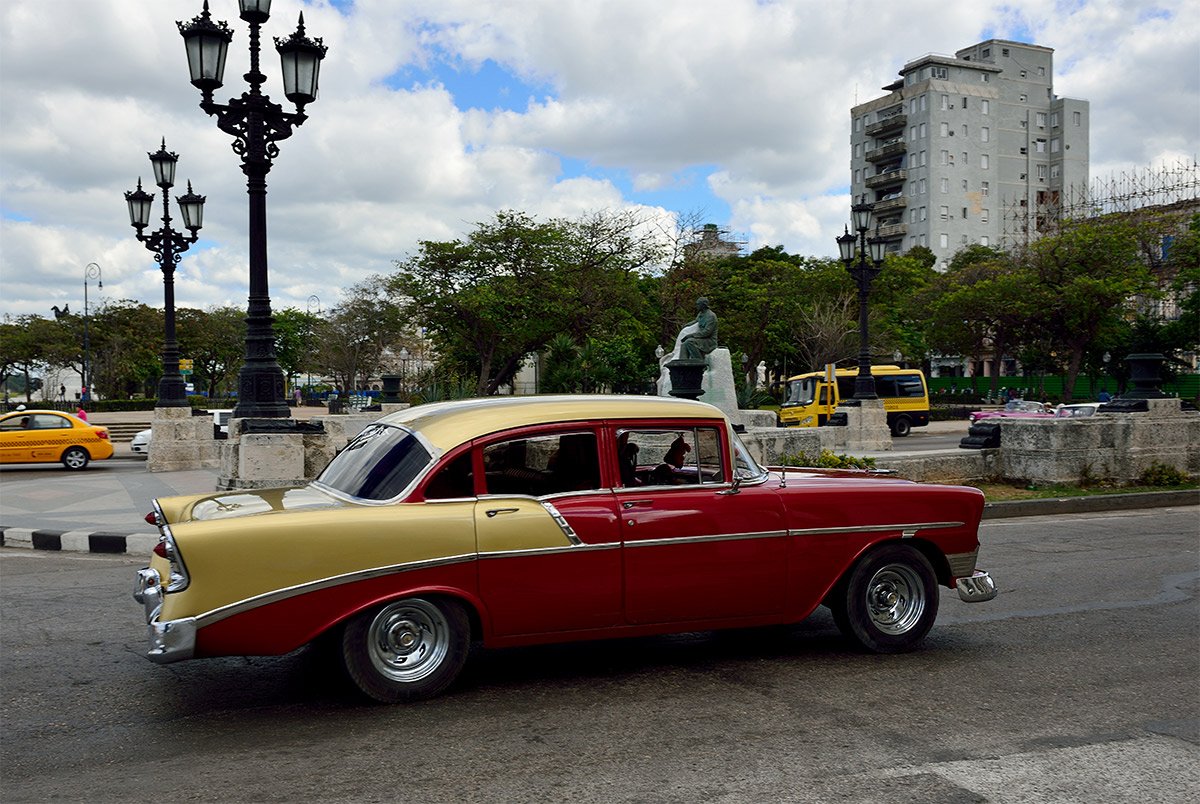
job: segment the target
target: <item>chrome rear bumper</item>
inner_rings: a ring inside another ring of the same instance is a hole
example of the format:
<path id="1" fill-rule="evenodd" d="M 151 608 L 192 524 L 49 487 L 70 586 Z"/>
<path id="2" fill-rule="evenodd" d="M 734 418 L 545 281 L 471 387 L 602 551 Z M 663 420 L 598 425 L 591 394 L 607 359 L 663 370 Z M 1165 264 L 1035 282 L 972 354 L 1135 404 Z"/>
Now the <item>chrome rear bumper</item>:
<path id="1" fill-rule="evenodd" d="M 171 621 L 159 621 L 162 604 L 162 589 L 161 580 L 156 570 L 146 568 L 137 572 L 133 598 L 143 605 L 146 617 L 149 648 L 146 658 L 158 664 L 165 664 L 192 658 L 195 650 L 196 628 L 194 617 Z"/>
<path id="2" fill-rule="evenodd" d="M 998 591 L 992 578 L 987 572 L 980 570 L 975 570 L 971 576 L 957 579 L 956 586 L 960 599 L 965 602 L 983 602 L 991 600 L 997 596 Z"/>

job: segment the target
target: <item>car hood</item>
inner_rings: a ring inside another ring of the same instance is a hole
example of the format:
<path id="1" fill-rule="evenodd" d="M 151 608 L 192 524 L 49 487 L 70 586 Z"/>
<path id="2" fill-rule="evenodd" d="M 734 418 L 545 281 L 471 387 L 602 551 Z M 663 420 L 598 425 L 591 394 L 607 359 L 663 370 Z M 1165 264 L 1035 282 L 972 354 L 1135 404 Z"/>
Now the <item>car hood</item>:
<path id="1" fill-rule="evenodd" d="M 324 509 L 344 507 L 350 504 L 333 497 L 311 486 L 298 488 L 279 488 L 256 490 L 240 490 L 193 496 L 164 498 L 157 500 L 169 523 L 226 519 L 248 516 L 304 510 Z"/>

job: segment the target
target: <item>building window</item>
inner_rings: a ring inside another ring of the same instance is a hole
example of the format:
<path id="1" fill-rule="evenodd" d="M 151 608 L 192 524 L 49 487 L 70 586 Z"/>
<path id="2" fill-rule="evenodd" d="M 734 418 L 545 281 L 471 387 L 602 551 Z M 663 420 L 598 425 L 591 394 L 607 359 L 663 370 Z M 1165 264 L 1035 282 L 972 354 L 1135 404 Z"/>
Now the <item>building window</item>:
<path id="1" fill-rule="evenodd" d="M 949 179 L 944 177 L 940 179 L 940 189 L 941 193 L 945 194 L 949 192 Z"/>
<path id="2" fill-rule="evenodd" d="M 910 141 L 914 141 L 917 139 L 918 127 L 915 125 L 910 128 Z"/>
<path id="3" fill-rule="evenodd" d="M 949 136 L 949 122 L 940 122 L 940 136 L 945 137 Z"/>
<path id="4" fill-rule="evenodd" d="M 1056 164 L 1050 165 L 1050 177 L 1053 179 L 1059 178 L 1060 174 L 1060 165 Z"/>
<path id="5" fill-rule="evenodd" d="M 1058 119 L 1058 113 L 1056 112 L 1051 113 L 1050 122 L 1052 128 L 1057 128 L 1059 124 Z"/>
<path id="6" fill-rule="evenodd" d="M 985 115 L 989 115 L 990 104 L 988 100 L 984 99 L 985 100 L 981 100 L 981 114 Z"/>
<path id="7" fill-rule="evenodd" d="M 919 245 L 923 246 L 927 246 L 927 237 L 925 233 L 919 233 Z"/>
<path id="8" fill-rule="evenodd" d="M 980 185 L 981 191 L 981 195 L 985 197 L 989 195 L 990 182 L 986 181 L 981 181 Z"/>
<path id="9" fill-rule="evenodd" d="M 1037 69 L 1037 74 L 1040 76 L 1045 76 L 1046 74 L 1046 70 L 1044 66 L 1039 66 Z"/>
<path id="10" fill-rule="evenodd" d="M 856 184 L 861 182 L 861 169 L 855 169 L 854 174 L 854 181 Z"/>
<path id="11" fill-rule="evenodd" d="M 949 206 L 943 205 L 939 207 L 940 220 L 945 221 L 949 219 Z"/>
<path id="12" fill-rule="evenodd" d="M 988 154 L 981 154 L 981 161 L 980 165 L 981 169 L 989 169 L 990 163 L 990 158 Z"/>
<path id="13" fill-rule="evenodd" d="M 927 96 L 923 94 L 920 98 L 920 111 L 923 112 L 927 110 Z"/>
<path id="14" fill-rule="evenodd" d="M 969 156 L 967 152 L 962 152 L 962 165 L 965 167 L 969 166 Z"/>
<path id="15" fill-rule="evenodd" d="M 918 99 L 912 98 L 909 105 L 909 114 L 915 114 L 917 110 Z"/>
<path id="16" fill-rule="evenodd" d="M 1044 181 L 1047 176 L 1047 165 L 1041 164 L 1036 165 L 1036 173 L 1038 179 Z"/>
<path id="17" fill-rule="evenodd" d="M 981 50 L 981 58 L 985 58 L 985 59 L 990 57 L 990 48 L 985 48 Z M 1005 49 L 1004 55 L 1007 55 L 1007 49 Z"/>
<path id="18" fill-rule="evenodd" d="M 989 237 L 985 235 L 980 237 L 980 245 L 989 246 Z"/>
<path id="19" fill-rule="evenodd" d="M 927 152 L 923 150 L 920 153 L 920 166 L 923 167 L 927 165 Z"/>
<path id="20" fill-rule="evenodd" d="M 1037 112 L 1035 115 L 1035 119 L 1036 125 L 1040 128 L 1046 127 L 1047 117 L 1046 113 L 1042 112 Z"/>
<path id="21" fill-rule="evenodd" d="M 1050 153 L 1058 153 L 1060 150 L 1060 138 L 1052 138 L 1050 141 Z"/>
<path id="22" fill-rule="evenodd" d="M 960 242 L 964 245 L 968 243 L 968 235 L 964 234 L 962 234 Z"/>
<path id="23" fill-rule="evenodd" d="M 927 220 L 927 207 L 924 206 L 920 207 L 919 218 L 921 222 Z"/>
<path id="24" fill-rule="evenodd" d="M 961 100 L 962 104 L 962 109 L 966 110 L 968 107 L 968 98 L 964 95 Z"/>
<path id="25" fill-rule="evenodd" d="M 909 184 L 909 196 L 914 198 L 917 194 L 917 185 L 916 181 Z"/>
<path id="26" fill-rule="evenodd" d="M 917 208 L 913 208 L 909 210 L 910 214 L 910 218 L 909 223 L 914 225 L 917 221 Z"/>
<path id="27" fill-rule="evenodd" d="M 855 143 L 854 148 L 854 158 L 860 158 L 862 154 L 862 143 Z"/>
<path id="28" fill-rule="evenodd" d="M 1035 140 L 1035 152 L 1040 153 L 1046 153 L 1047 140 L 1038 138 L 1040 139 Z"/>
<path id="29" fill-rule="evenodd" d="M 927 193 L 927 188 L 926 179 L 923 178 L 919 180 L 919 194 L 923 195 Z"/>
<path id="30" fill-rule="evenodd" d="M 1077 126 L 1081 126 L 1081 112 L 1077 111 L 1072 112 L 1072 117 L 1073 125 Z"/>
<path id="31" fill-rule="evenodd" d="M 961 219 L 966 220 L 968 215 L 968 211 L 967 207 L 962 207 L 961 210 Z"/>
<path id="32" fill-rule="evenodd" d="M 920 123 L 920 131 L 919 136 L 924 139 L 927 135 L 927 123 Z"/>
<path id="33" fill-rule="evenodd" d="M 945 249 L 949 248 L 949 235 L 946 233 L 939 233 L 939 242 L 940 248 Z"/>
<path id="34" fill-rule="evenodd" d="M 988 73 L 980 73 L 981 82 L 986 83 L 990 82 L 990 77 Z"/>
<path id="35" fill-rule="evenodd" d="M 989 209 L 984 208 L 980 212 L 980 218 L 981 222 L 985 223 L 989 222 Z"/>
<path id="36" fill-rule="evenodd" d="M 943 93 L 940 97 L 940 110 L 947 110 L 949 107 L 949 96 Z"/>
<path id="37" fill-rule="evenodd" d="M 855 131 L 862 131 L 862 125 L 863 121 L 861 117 L 857 117 L 859 118 L 855 118 L 855 125 L 854 127 Z"/>
<path id="38" fill-rule="evenodd" d="M 967 138 L 968 134 L 968 125 L 963 123 L 962 128 L 962 136 Z"/>
<path id="39" fill-rule="evenodd" d="M 948 79 L 948 68 L 944 67 L 936 66 L 932 68 L 932 77 L 936 79 L 940 79 L 944 80 Z"/>
<path id="40" fill-rule="evenodd" d="M 990 141 L 990 127 L 981 127 L 980 131 L 981 133 L 981 142 L 985 142 L 985 143 Z"/>

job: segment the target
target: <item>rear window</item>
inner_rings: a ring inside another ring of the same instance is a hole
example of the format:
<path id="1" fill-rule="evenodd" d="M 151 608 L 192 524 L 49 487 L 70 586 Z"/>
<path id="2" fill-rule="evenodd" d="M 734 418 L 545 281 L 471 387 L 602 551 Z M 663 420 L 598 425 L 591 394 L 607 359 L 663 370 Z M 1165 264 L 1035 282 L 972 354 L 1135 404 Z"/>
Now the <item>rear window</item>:
<path id="1" fill-rule="evenodd" d="M 395 426 L 373 423 L 367 427 L 336 456 L 316 480 L 320 484 L 355 498 L 370 500 L 389 500 L 399 497 L 431 462 L 432 457 L 425 447 L 411 432 Z"/>

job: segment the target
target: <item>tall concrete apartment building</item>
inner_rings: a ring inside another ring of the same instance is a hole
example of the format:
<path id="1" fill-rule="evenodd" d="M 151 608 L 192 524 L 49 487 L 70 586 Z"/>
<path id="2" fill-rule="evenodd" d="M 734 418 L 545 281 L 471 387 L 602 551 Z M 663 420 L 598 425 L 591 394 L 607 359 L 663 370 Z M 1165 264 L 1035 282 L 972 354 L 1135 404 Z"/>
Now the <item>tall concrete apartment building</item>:
<path id="1" fill-rule="evenodd" d="M 853 107 L 851 126 L 852 201 L 874 203 L 880 236 L 888 238 L 888 251 L 902 252 L 919 245 L 932 249 L 941 268 L 962 247 L 974 243 L 1003 248 L 1035 237 L 1039 215 L 1053 214 L 1066 190 L 1087 191 L 1089 163 L 1089 102 L 1056 97 L 1053 90 L 1053 49 L 1003 40 L 988 40 L 958 51 L 954 57 L 930 54 L 909 62 L 899 71 L 900 79 L 882 88 L 888 94 Z"/>

